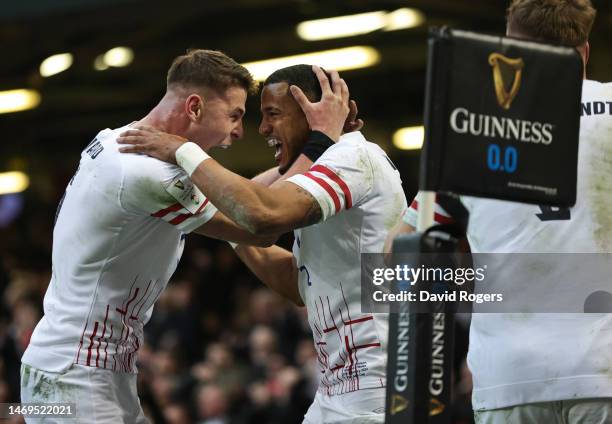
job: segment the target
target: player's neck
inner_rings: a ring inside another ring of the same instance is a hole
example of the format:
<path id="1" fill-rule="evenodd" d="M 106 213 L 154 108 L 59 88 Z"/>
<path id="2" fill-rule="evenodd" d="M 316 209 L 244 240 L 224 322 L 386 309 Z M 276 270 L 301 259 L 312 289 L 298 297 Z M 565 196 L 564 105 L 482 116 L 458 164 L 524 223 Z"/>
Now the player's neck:
<path id="1" fill-rule="evenodd" d="M 166 94 L 156 106 L 143 118 L 138 122 L 142 124 L 151 126 L 161 131 L 176 135 L 183 136 L 184 128 L 182 120 L 183 115 L 181 110 L 182 102 L 178 102 L 173 96 Z"/>

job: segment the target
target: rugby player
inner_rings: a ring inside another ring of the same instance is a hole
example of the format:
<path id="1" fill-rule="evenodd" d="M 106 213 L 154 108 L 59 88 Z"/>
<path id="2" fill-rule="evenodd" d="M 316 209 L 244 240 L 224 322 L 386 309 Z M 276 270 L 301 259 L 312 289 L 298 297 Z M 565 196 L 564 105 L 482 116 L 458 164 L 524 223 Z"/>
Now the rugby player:
<path id="1" fill-rule="evenodd" d="M 53 238 L 52 277 L 44 299 L 44 316 L 36 327 L 22 359 L 21 382 L 21 402 L 76 402 L 77 419 L 69 422 L 106 423 L 137 423 L 146 422 L 136 391 L 136 365 L 139 348 L 143 345 L 143 327 L 150 318 L 154 305 L 177 266 L 183 250 L 185 234 L 194 232 L 231 241 L 270 245 L 274 240 L 268 236 L 257 236 L 245 230 L 219 212 L 193 184 L 183 169 L 147 156 L 119 154 L 115 138 L 134 123 L 121 128 L 102 130 L 82 152 L 79 167 L 68 185 L 57 211 Z M 205 150 L 218 146 L 228 146 L 243 135 L 242 121 L 247 93 L 254 90 L 254 82 L 248 71 L 223 53 L 206 50 L 195 50 L 175 59 L 167 74 L 167 92 L 160 102 L 140 123 L 187 137 Z M 263 177 L 274 179 L 278 177 L 278 171 L 274 170 Z M 45 417 L 45 422 L 61 421 L 63 417 Z"/>
<path id="2" fill-rule="evenodd" d="M 181 165 L 212 203 L 228 216 L 255 234 L 280 233 L 294 229 L 295 240 L 292 253 L 277 246 L 262 248 L 238 246 L 237 253 L 265 284 L 299 305 L 306 305 L 321 373 L 319 389 L 304 419 L 304 423 L 384 423 L 385 377 L 388 315 L 361 313 L 360 253 L 381 253 L 386 235 L 405 209 L 406 201 L 398 172 L 383 150 L 357 131 L 341 135 L 349 101 L 348 87 L 336 72 L 330 72 L 331 82 L 320 68 L 298 65 L 276 71 L 265 81 L 261 96 L 262 120 L 258 131 L 276 148 L 275 156 L 281 172 L 293 164 L 312 130 L 326 148 L 310 154 L 315 163 L 306 173 L 296 175 L 267 187 L 253 183 L 227 170 L 183 138 L 152 131 L 146 128 L 125 131 L 119 141 L 133 146 L 124 148 L 124 152 L 144 152 L 160 159 Z"/>
<path id="3" fill-rule="evenodd" d="M 612 380 L 609 366 L 612 362 L 612 314 L 474 314 L 471 325 L 468 359 L 474 385 L 472 401 L 477 424 L 528 423 L 600 424 L 612 422 Z M 589 55 L 589 36 L 596 14 L 590 0 L 512 0 L 507 12 L 507 36 L 573 46 L 580 53 L 585 67 L 582 97 L 583 112 L 580 123 L 577 200 L 573 208 L 558 210 L 546 210 L 537 206 L 462 196 L 462 201 L 470 213 L 468 239 L 473 253 L 612 253 L 612 195 L 612 167 L 609 162 L 612 152 L 612 116 L 608 113 L 595 113 L 594 102 L 612 103 L 612 84 L 586 80 L 586 66 Z M 415 231 L 418 204 L 416 198 L 404 216 L 404 221 L 396 227 L 387 240 L 386 251 L 390 250 L 392 240 L 397 233 Z M 534 267 L 526 276 L 534 283 L 545 277 L 543 268 Z M 447 221 L 450 217 L 436 204 L 437 221 Z"/>

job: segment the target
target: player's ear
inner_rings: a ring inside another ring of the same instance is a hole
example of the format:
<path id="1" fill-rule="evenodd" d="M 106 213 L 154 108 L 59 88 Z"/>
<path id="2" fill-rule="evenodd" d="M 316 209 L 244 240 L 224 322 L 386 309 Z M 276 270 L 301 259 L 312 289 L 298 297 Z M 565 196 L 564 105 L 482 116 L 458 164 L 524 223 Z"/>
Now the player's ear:
<path id="1" fill-rule="evenodd" d="M 583 44 L 576 47 L 576 49 L 580 55 L 582 59 L 583 63 L 583 69 L 584 78 L 586 78 L 586 69 L 589 58 L 590 52 L 590 45 L 588 41 Z"/>
<path id="2" fill-rule="evenodd" d="M 200 120 L 203 115 L 204 111 L 204 99 L 200 95 L 194 94 L 190 94 L 187 98 L 185 102 L 185 111 L 190 120 L 194 122 Z"/>

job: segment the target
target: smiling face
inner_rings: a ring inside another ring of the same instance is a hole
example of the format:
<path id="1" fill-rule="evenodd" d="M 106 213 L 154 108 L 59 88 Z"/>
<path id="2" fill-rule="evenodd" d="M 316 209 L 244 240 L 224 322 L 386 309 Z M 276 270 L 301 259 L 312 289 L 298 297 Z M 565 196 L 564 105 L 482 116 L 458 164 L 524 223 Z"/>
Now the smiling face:
<path id="1" fill-rule="evenodd" d="M 276 149 L 274 158 L 278 165 L 280 174 L 285 173 L 297 158 L 306 142 L 310 131 L 308 123 L 303 112 L 288 90 L 289 85 L 285 82 L 280 82 L 265 85 L 261 93 L 261 107 L 262 119 L 258 132 L 265 137 L 269 145 Z"/>
<path id="2" fill-rule="evenodd" d="M 243 128 L 242 119 L 244 115 L 247 92 L 243 88 L 234 86 L 229 88 L 222 93 L 218 93 L 213 90 L 203 90 L 202 95 L 196 94 L 189 95 L 185 102 L 186 113 L 189 119 L 189 125 L 185 133 L 185 137 L 199 145 L 205 150 L 218 146 L 225 147 L 231 146 L 233 140 L 237 140 L 243 136 Z"/>

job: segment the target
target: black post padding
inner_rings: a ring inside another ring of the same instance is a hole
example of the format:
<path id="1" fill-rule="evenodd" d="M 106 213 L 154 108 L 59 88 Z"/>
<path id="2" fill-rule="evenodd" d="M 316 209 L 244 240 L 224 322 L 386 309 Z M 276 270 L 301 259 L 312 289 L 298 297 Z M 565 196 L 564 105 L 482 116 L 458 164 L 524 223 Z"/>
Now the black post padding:
<path id="1" fill-rule="evenodd" d="M 409 303 L 406 302 L 399 307 L 399 312 L 390 316 L 389 327 L 387 375 L 386 424 L 421 424 L 425 423 L 444 424 L 450 423 L 451 413 L 451 375 L 453 367 L 454 327 L 454 317 L 452 313 L 445 313 L 446 306 L 443 301 L 433 305 L 432 313 L 411 313 Z M 426 234 L 416 233 L 400 236 L 394 240 L 393 253 L 416 253 L 420 252 L 441 254 L 455 252 L 456 243 L 452 237 L 440 240 L 430 230 Z M 442 231 L 438 226 L 438 234 Z M 399 287 L 400 290 L 408 287 Z"/>

